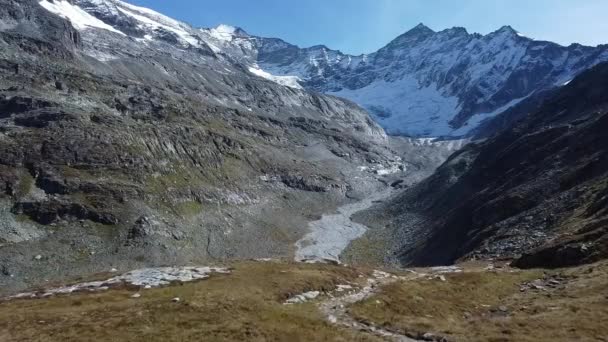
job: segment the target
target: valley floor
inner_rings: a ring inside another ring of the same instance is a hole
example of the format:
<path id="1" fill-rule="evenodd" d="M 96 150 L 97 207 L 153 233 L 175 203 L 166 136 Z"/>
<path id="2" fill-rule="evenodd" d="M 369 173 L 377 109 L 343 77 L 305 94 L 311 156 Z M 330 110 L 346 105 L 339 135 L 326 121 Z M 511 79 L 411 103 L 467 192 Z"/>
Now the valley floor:
<path id="1" fill-rule="evenodd" d="M 314 262 L 323 261 L 341 262 L 340 256 L 349 245 L 354 241 L 356 241 L 367 232 L 368 227 L 351 220 L 351 216 L 356 213 L 369 208 L 375 203 L 389 197 L 393 193 L 394 189 L 387 187 L 373 194 L 360 201 L 342 206 L 338 208 L 336 213 L 323 215 L 320 220 L 309 223 L 310 232 L 296 243 L 296 250 L 295 257 L 296 261 L 310 261 Z"/>
<path id="2" fill-rule="evenodd" d="M 141 286 L 115 284 L 105 291 L 24 299 L 6 300 L 0 303 L 0 341 L 165 341 L 169 340 L 190 341 L 210 340 L 235 341 L 365 341 L 388 340 L 511 341 L 608 341 L 608 263 L 604 262 L 572 269 L 522 271 L 497 264 L 483 263 L 461 265 L 457 267 L 385 271 L 319 264 L 286 263 L 277 261 L 251 262 L 228 264 L 229 273 L 214 273 L 207 279 L 185 282 L 176 282 L 168 286 L 146 289 Z M 108 274 L 98 276 L 107 279 Z"/>

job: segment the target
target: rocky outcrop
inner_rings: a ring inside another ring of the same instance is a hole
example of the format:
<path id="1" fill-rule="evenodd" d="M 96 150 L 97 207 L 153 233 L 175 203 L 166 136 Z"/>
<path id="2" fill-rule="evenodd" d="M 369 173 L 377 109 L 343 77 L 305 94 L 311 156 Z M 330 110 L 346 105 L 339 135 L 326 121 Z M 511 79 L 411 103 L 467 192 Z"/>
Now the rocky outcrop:
<path id="1" fill-rule="evenodd" d="M 25 214 L 37 223 L 44 225 L 55 223 L 60 219 L 90 220 L 90 221 L 108 225 L 115 225 L 119 223 L 117 219 L 110 213 L 100 213 L 93 209 L 88 208 L 80 204 L 68 203 L 63 203 L 56 201 L 48 201 L 50 202 L 22 203 L 17 203 L 14 208 L 15 214 Z"/>

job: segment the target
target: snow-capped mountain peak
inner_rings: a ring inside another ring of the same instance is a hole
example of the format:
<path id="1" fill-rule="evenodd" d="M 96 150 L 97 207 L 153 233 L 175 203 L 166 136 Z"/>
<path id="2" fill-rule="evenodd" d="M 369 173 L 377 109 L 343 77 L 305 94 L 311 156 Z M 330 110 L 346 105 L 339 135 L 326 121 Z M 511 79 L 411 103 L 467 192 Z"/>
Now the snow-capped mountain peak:
<path id="1" fill-rule="evenodd" d="M 406 35 L 423 35 L 437 33 L 423 23 L 419 23 L 419 24 L 405 33 L 403 34 Z"/>
<path id="2" fill-rule="evenodd" d="M 228 41 L 232 41 L 236 36 L 242 36 L 247 34 L 243 30 L 237 27 L 232 26 L 223 24 L 221 24 L 209 30 L 214 37 L 220 40 Z"/>
<path id="3" fill-rule="evenodd" d="M 463 28 L 457 27 L 435 32 L 422 23 L 398 37 L 376 52 L 360 56 L 347 55 L 335 50 L 327 49 L 321 53 L 313 48 L 302 48 L 279 41 L 267 39 L 258 39 L 258 61 L 260 66 L 276 75 L 292 75 L 300 77 L 303 87 L 348 98 L 367 108 L 384 128 L 391 133 L 418 136 L 460 136 L 469 133 L 483 121 L 491 118 L 540 91 L 559 86 L 572 79 L 580 72 L 608 59 L 608 47 L 561 46 L 550 42 L 536 41 L 526 37 L 510 26 L 504 26 L 486 35 L 468 32 Z"/>
<path id="4" fill-rule="evenodd" d="M 96 29 L 102 29 L 110 32 L 148 40 L 169 35 L 173 36 L 178 42 L 184 45 L 198 46 L 199 42 L 190 25 L 178 21 L 150 9 L 134 5 L 118 0 L 42 0 L 39 4 L 46 9 L 69 20 L 77 30 Z"/>
<path id="5" fill-rule="evenodd" d="M 471 33 L 460 27 L 436 31 L 420 24 L 396 38 L 384 47 L 375 52 L 358 56 L 345 54 L 322 45 L 302 48 L 279 39 L 252 36 L 237 27 L 225 25 L 207 29 L 198 29 L 149 9 L 132 5 L 119 0 L 41 0 L 40 5 L 52 12 L 69 19 L 78 30 L 100 34 L 126 36 L 132 39 L 133 43 L 163 51 L 163 43 L 175 46 L 174 54 L 187 49 L 195 49 L 203 56 L 222 59 L 241 65 L 252 74 L 292 88 L 304 88 L 347 98 L 368 109 L 389 133 L 428 137 L 466 135 L 483 121 L 491 118 L 540 91 L 559 86 L 572 79 L 580 72 L 608 59 L 608 46 L 600 46 L 595 48 L 576 45 L 564 47 L 554 43 L 529 39 L 510 26 L 504 26 L 486 35 Z M 122 53 L 120 49 L 97 51 L 95 44 L 90 44 L 90 55 L 101 60 L 109 60 Z"/>
<path id="6" fill-rule="evenodd" d="M 500 33 L 517 35 L 518 33 L 519 32 L 512 27 L 513 26 L 507 25 L 503 25 L 503 26 L 494 32 L 499 33 Z"/>

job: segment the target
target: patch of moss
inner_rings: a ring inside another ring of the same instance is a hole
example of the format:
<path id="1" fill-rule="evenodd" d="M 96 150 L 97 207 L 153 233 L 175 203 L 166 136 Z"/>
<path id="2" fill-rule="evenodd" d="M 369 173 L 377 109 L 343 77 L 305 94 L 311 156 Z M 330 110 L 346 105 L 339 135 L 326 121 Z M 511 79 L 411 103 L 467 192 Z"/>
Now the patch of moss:
<path id="1" fill-rule="evenodd" d="M 87 194 L 80 192 L 76 193 L 71 194 L 71 196 L 72 200 L 78 203 L 83 204 L 88 206 L 93 204 L 92 202 L 87 195 Z"/>
<path id="2" fill-rule="evenodd" d="M 226 156 L 218 168 L 209 167 L 204 170 L 190 166 L 178 165 L 174 166 L 173 171 L 165 173 L 149 175 L 144 181 L 146 191 L 151 194 L 160 195 L 165 194 L 168 189 L 189 189 L 199 187 L 211 186 L 215 187 L 222 182 L 229 182 L 241 179 L 247 177 L 247 172 L 250 168 L 246 163 L 239 159 L 231 156 Z"/>
<path id="3" fill-rule="evenodd" d="M 341 256 L 341 260 L 346 263 L 352 265 L 380 266 L 384 264 L 387 243 L 381 235 L 375 231 L 366 233 L 363 237 L 353 241 L 351 243 L 343 253 Z"/>
<path id="4" fill-rule="evenodd" d="M 61 171 L 63 175 L 67 178 L 77 178 L 86 180 L 95 179 L 95 177 L 87 172 L 86 170 L 82 170 L 65 165 L 61 167 Z"/>
<path id="5" fill-rule="evenodd" d="M 89 260 L 91 258 L 91 254 L 89 250 L 82 248 L 80 249 L 78 249 L 75 254 L 75 258 L 79 261 Z"/>
<path id="6" fill-rule="evenodd" d="M 32 223 L 35 221 L 32 221 L 30 217 L 26 215 L 22 214 L 17 214 L 19 215 L 15 215 L 15 221 L 18 223 Z"/>
<path id="7" fill-rule="evenodd" d="M 166 193 L 168 189 L 172 188 L 177 189 L 185 189 L 197 186 L 200 186 L 204 184 L 200 172 L 181 166 L 177 166 L 174 171 L 169 173 L 149 175 L 145 180 L 145 188 L 148 193 L 161 195 Z"/>
<path id="8" fill-rule="evenodd" d="M 100 223 L 90 221 L 86 221 L 86 228 L 93 232 L 97 235 L 105 239 L 111 239 L 117 236 L 120 232 L 120 226 L 114 225 L 107 225 Z"/>
<path id="9" fill-rule="evenodd" d="M 193 217 L 198 215 L 202 213 L 203 209 L 203 205 L 200 203 L 196 201 L 186 201 L 188 202 L 184 202 L 174 205 L 174 209 L 179 216 L 186 218 Z"/>
<path id="10" fill-rule="evenodd" d="M 129 154 L 133 156 L 138 156 L 143 154 L 147 152 L 147 148 L 140 144 L 128 144 L 130 145 L 123 146 L 124 150 Z"/>
<path id="11" fill-rule="evenodd" d="M 98 181 L 103 179 L 110 180 L 115 183 L 121 182 L 125 182 L 129 183 L 132 181 L 129 175 L 119 171 L 115 170 L 104 170 L 106 169 L 88 170 L 65 165 L 61 167 L 61 171 L 64 177 L 68 178 L 77 178 L 86 181 Z"/>
<path id="12" fill-rule="evenodd" d="M 24 170 L 25 171 L 21 172 L 21 176 L 19 180 L 18 187 L 16 193 L 17 198 L 21 198 L 28 195 L 32 190 L 34 186 L 35 182 L 35 180 L 31 175 L 30 173 Z"/>
<path id="13" fill-rule="evenodd" d="M 222 120 L 212 119 L 209 119 L 205 120 L 205 128 L 209 130 L 210 131 L 220 134 L 228 134 L 232 132 L 233 132 L 233 128 L 227 126 L 226 122 Z"/>
<path id="14" fill-rule="evenodd" d="M 282 227 L 274 226 L 270 227 L 268 227 L 267 231 L 269 238 L 270 239 L 277 242 L 288 243 L 289 243 L 293 242 L 291 238 L 288 230 Z"/>
<path id="15" fill-rule="evenodd" d="M 224 177 L 229 180 L 236 180 L 241 178 L 245 176 L 245 172 L 250 168 L 241 160 L 233 157 L 228 156 L 224 160 L 220 168 L 220 174 Z"/>

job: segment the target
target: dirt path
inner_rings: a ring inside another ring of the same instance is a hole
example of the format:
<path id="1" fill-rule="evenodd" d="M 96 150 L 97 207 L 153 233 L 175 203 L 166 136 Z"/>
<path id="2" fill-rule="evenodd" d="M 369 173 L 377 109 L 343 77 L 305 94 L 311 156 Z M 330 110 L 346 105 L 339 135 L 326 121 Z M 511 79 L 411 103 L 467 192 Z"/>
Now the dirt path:
<path id="1" fill-rule="evenodd" d="M 329 261 L 340 262 L 339 257 L 352 241 L 357 239 L 364 235 L 368 228 L 364 225 L 351 220 L 351 216 L 358 212 L 370 208 L 377 201 L 387 198 L 393 193 L 391 188 L 387 188 L 370 196 L 361 201 L 345 205 L 337 209 L 337 213 L 324 215 L 320 220 L 309 223 L 310 232 L 294 244 L 296 247 L 295 260 L 299 262 L 320 262 Z"/>
<path id="2" fill-rule="evenodd" d="M 463 271 L 461 268 L 454 266 L 448 266 L 444 267 L 434 267 L 421 271 L 407 270 L 408 274 L 404 276 L 400 276 L 382 271 L 375 270 L 370 278 L 366 279 L 366 283 L 364 286 L 354 287 L 349 286 L 350 292 L 344 292 L 343 288 L 335 292 L 326 299 L 322 301 L 318 304 L 320 310 L 325 316 L 330 323 L 358 331 L 364 331 L 391 341 L 407 342 L 418 341 L 423 341 L 408 336 L 395 331 L 391 331 L 371 323 L 358 321 L 349 314 L 348 308 L 354 304 L 365 300 L 380 292 L 384 286 L 388 285 L 395 282 L 402 282 L 413 281 L 422 278 L 437 279 L 440 281 L 445 281 L 445 274 L 450 273 L 459 273 Z M 423 340 L 444 340 L 440 337 L 429 333 Z"/>
<path id="3" fill-rule="evenodd" d="M 418 341 L 407 336 L 384 329 L 380 327 L 358 321 L 349 315 L 348 311 L 348 307 L 353 304 L 364 300 L 376 294 L 382 286 L 398 281 L 404 281 L 419 278 L 427 275 L 413 272 L 411 276 L 407 277 L 400 277 L 381 271 L 374 271 L 373 276 L 367 280 L 367 285 L 361 288 L 342 296 L 331 297 L 318 305 L 320 309 L 330 323 L 342 326 L 359 331 L 364 331 L 392 341 L 407 342 Z"/>

